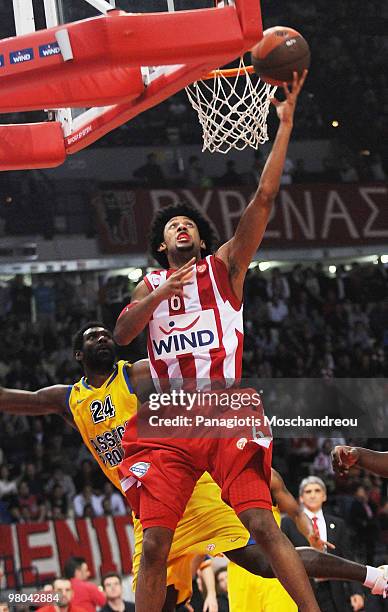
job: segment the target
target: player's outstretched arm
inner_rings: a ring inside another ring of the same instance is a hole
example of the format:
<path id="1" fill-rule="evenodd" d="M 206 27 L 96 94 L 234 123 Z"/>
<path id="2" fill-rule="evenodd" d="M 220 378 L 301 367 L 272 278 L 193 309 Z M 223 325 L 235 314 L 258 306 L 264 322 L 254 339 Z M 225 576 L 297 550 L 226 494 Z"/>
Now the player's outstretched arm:
<path id="1" fill-rule="evenodd" d="M 241 298 L 243 284 L 246 272 L 262 240 L 279 187 L 293 125 L 293 120 L 297 99 L 307 75 L 306 69 L 301 78 L 294 71 L 294 78 L 291 91 L 284 83 L 285 100 L 281 102 L 275 98 L 271 100 L 276 109 L 280 122 L 275 140 L 270 154 L 265 164 L 255 196 L 243 213 L 236 230 L 235 234 L 232 239 L 220 247 L 217 254 L 228 267 L 230 279 L 236 295 Z"/>
<path id="2" fill-rule="evenodd" d="M 115 342 L 119 345 L 127 345 L 142 332 L 147 325 L 152 316 L 153 312 L 162 301 L 176 295 L 183 295 L 184 287 L 190 283 L 190 278 L 195 258 L 193 258 L 177 270 L 159 287 L 153 291 L 150 291 L 145 282 L 141 281 L 132 294 L 131 302 L 122 312 L 117 320 L 113 334 Z"/>
<path id="3" fill-rule="evenodd" d="M 335 472 L 345 476 L 348 473 L 350 468 L 354 465 L 380 476 L 388 479 L 388 452 L 379 452 L 359 447 L 341 446 L 336 446 L 332 452 L 332 461 Z"/>
<path id="4" fill-rule="evenodd" d="M 21 390 L 17 390 L 0 387 L 0 411 L 9 413 L 10 414 L 31 416 L 49 414 L 64 414 L 66 410 L 66 399 L 68 390 L 68 386 L 64 385 L 56 385 L 33 392 Z"/>

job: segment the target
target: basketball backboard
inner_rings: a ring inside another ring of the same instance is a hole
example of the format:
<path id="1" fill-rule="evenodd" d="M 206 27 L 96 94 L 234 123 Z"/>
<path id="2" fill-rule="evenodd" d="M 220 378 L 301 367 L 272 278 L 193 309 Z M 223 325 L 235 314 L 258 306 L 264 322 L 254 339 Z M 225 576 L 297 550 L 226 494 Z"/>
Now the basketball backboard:
<path id="1" fill-rule="evenodd" d="M 62 129 L 62 143 L 57 139 L 55 165 L 67 154 L 76 152 L 140 113 L 164 100 L 189 84 L 246 52 L 262 35 L 259 0 L 119 0 L 41 0 L 13 0 L 13 7 L 16 37 L 0 40 L 0 113 L 33 111 L 48 109 L 48 118 Z M 23 123 L 25 129 L 2 128 L 2 136 L 7 145 L 8 167 L 15 167 L 11 156 L 23 142 L 26 160 L 29 155 L 27 145 L 36 156 L 37 135 L 40 131 L 39 155 L 30 167 L 39 167 L 44 149 L 45 136 L 59 138 L 60 133 L 56 126 L 29 126 Z M 0 169 L 5 169 L 3 162 L 0 158 Z"/>

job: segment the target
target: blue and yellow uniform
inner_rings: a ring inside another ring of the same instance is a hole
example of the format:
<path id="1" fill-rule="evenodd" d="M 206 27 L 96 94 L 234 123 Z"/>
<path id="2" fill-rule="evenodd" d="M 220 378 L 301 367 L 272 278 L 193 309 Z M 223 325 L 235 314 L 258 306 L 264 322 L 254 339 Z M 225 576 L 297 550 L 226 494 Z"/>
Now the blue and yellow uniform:
<path id="1" fill-rule="evenodd" d="M 69 387 L 68 398 L 68 404 L 74 422 L 82 437 L 84 442 L 105 474 L 116 487 L 120 489 L 120 481 L 117 468 L 123 457 L 121 442 L 128 420 L 136 414 L 138 401 L 130 382 L 128 370 L 132 366 L 121 359 L 115 366 L 114 370 L 101 387 L 97 388 L 91 386 L 86 378 L 82 377 L 80 381 Z"/>
<path id="2" fill-rule="evenodd" d="M 230 612 L 246 612 L 250 610 L 257 612 L 297 612 L 297 606 L 290 596 L 277 579 L 273 578 L 264 578 L 254 575 L 232 562 L 228 563 L 228 593 Z M 273 514 L 279 527 L 281 518 L 277 506 L 273 506 Z"/>
<path id="3" fill-rule="evenodd" d="M 138 401 L 130 382 L 128 371 L 131 365 L 124 361 L 119 361 L 111 374 L 100 388 L 93 387 L 85 377 L 70 387 L 68 394 L 68 405 L 74 421 L 85 443 L 105 474 L 121 492 L 120 482 L 117 468 L 123 456 L 121 442 L 127 421 L 136 413 Z M 207 554 L 215 555 L 245 546 L 249 539 L 249 534 L 230 507 L 222 502 L 220 489 L 206 472 L 198 482 L 175 533 L 168 563 L 167 584 L 175 586 L 179 593 L 178 601 L 183 601 L 191 596 L 191 563 L 194 556 Z M 133 560 L 134 580 L 135 585 L 139 566 L 142 546 L 142 530 L 140 521 L 134 519 L 135 535 L 135 551 Z"/>

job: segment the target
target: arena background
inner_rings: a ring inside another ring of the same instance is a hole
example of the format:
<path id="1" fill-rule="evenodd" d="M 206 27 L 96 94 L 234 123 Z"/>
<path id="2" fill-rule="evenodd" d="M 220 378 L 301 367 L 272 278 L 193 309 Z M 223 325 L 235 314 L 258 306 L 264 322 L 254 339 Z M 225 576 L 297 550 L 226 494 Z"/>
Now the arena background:
<path id="1" fill-rule="evenodd" d="M 375 0 L 363 3 L 340 0 L 327 6 L 322 0 L 293 2 L 262 0 L 264 27 L 283 23 L 302 31 L 312 47 L 312 66 L 296 112 L 295 126 L 274 214 L 245 285 L 245 315 L 244 376 L 260 378 L 387 378 L 388 369 L 388 150 L 387 5 Z M 1 331 L 0 378 L 2 386 L 34 390 L 55 383 L 72 383 L 80 374 L 71 354 L 71 336 L 85 320 L 99 318 L 111 327 L 140 277 L 155 264 L 146 254 L 146 236 L 151 216 L 161 205 L 183 199 L 204 210 L 222 240 L 229 238 L 255 187 L 270 145 L 225 156 L 201 154 L 201 132 L 183 91 L 113 132 L 57 169 L 0 173 L 0 327 Z M 0 419 L 0 561 L 2 590 L 40 586 L 60 572 L 66 555 L 84 555 L 96 581 L 111 568 L 128 577 L 131 571 L 132 530 L 125 509 L 120 507 L 76 433 L 55 417 L 15 417 L 2 413 Z M 300 480 L 307 475 L 320 475 L 328 487 L 328 505 L 333 513 L 345 519 L 351 536 L 353 559 L 379 564 L 387 561 L 388 509 L 386 481 L 360 472 L 345 482 L 334 477 L 328 457 L 333 444 L 345 441 L 339 432 L 336 439 L 324 437 L 283 438 L 276 442 L 274 464 L 295 496 Z M 388 441 L 377 433 L 388 417 L 387 386 L 382 384 L 374 397 L 376 434 L 373 438 L 349 439 L 345 442 L 386 451 Z M 12 20 L 11 1 L 0 1 L 0 36 L 9 35 Z M 353 515 L 361 491 L 371 511 L 367 525 L 361 525 Z M 145 355 L 144 336 L 119 353 L 132 361 Z M 85 501 L 81 494 L 89 484 L 94 492 Z M 269 122 L 272 139 L 277 121 L 272 115 Z M 3 124 L 15 118 L 3 115 Z"/>

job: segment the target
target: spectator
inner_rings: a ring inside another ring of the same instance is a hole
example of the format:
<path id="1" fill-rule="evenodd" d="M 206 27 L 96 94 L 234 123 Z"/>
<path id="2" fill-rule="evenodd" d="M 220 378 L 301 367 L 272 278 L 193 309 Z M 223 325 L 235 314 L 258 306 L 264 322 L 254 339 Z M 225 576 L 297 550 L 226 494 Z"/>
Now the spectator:
<path id="1" fill-rule="evenodd" d="M 163 186 L 165 180 L 164 178 L 164 174 L 161 167 L 157 162 L 155 153 L 151 153 L 147 155 L 147 160 L 145 164 L 134 170 L 133 175 L 138 180 L 140 185 L 149 188 L 159 187 Z"/>
<path id="2" fill-rule="evenodd" d="M 268 316 L 271 323 L 276 324 L 281 324 L 288 315 L 288 307 L 284 300 L 274 297 L 272 300 L 268 302 Z"/>
<path id="3" fill-rule="evenodd" d="M 88 581 L 90 574 L 88 566 L 84 558 L 80 557 L 71 557 L 65 562 L 64 571 L 65 575 L 71 582 L 71 586 L 74 593 L 72 602 L 84 612 L 96 612 L 96 608 L 104 606 L 106 602 L 106 597 L 98 587 L 93 583 Z"/>
<path id="4" fill-rule="evenodd" d="M 219 568 L 215 573 L 215 575 L 217 594 L 218 612 L 229 612 L 228 590 L 227 575 L 227 568 Z"/>
<path id="5" fill-rule="evenodd" d="M 89 485 L 85 485 L 81 492 L 74 497 L 73 504 L 75 516 L 79 518 L 84 516 L 85 508 L 89 505 L 92 510 L 92 516 L 100 516 L 103 514 L 102 505 L 102 496 L 98 496 L 93 493 L 93 488 Z"/>
<path id="6" fill-rule="evenodd" d="M 242 179 L 241 175 L 237 172 L 236 167 L 236 162 L 233 160 L 228 160 L 226 163 L 226 169 L 224 174 L 219 177 L 218 182 L 220 186 L 229 186 L 234 187 L 242 184 Z"/>
<path id="7" fill-rule="evenodd" d="M 76 491 L 73 481 L 70 475 L 64 473 L 61 467 L 58 466 L 54 468 L 53 473 L 46 486 L 46 491 L 50 494 L 55 486 L 60 486 L 66 496 L 68 502 L 74 498 Z"/>
<path id="8" fill-rule="evenodd" d="M 105 575 L 102 579 L 102 586 L 107 600 L 105 605 L 101 608 L 100 612 L 135 612 L 135 607 L 133 603 L 124 600 L 122 594 L 122 581 L 120 576 L 113 572 Z"/>
<path id="9" fill-rule="evenodd" d="M 16 481 L 10 479 L 10 472 L 9 467 L 5 464 L 0 465 L 0 499 L 8 496 L 17 493 L 17 488 Z"/>
<path id="10" fill-rule="evenodd" d="M 355 542 L 359 555 L 363 559 L 369 564 L 373 564 L 376 544 L 376 540 L 378 535 L 378 525 L 376 517 L 376 508 L 373 502 L 369 501 L 366 489 L 361 485 L 356 488 L 353 501 L 349 515 L 349 525 L 353 528 L 355 536 Z"/>
<path id="11" fill-rule="evenodd" d="M 43 520 L 42 514 L 44 510 L 40 496 L 31 493 L 29 487 L 28 483 L 25 481 L 21 481 L 18 486 L 18 494 L 16 498 L 16 506 L 21 513 L 25 519 L 28 515 L 28 520 L 35 521 L 39 521 Z M 24 508 L 26 511 L 23 515 L 23 510 Z"/>
<path id="12" fill-rule="evenodd" d="M 211 186 L 211 181 L 205 174 L 204 169 L 202 165 L 198 156 L 190 156 L 189 158 L 187 170 L 185 174 L 185 186 L 190 187 L 207 188 Z"/>
<path id="13" fill-rule="evenodd" d="M 349 545 L 349 539 L 344 520 L 327 513 L 322 508 L 327 499 L 326 485 L 321 479 L 315 476 L 311 476 L 302 480 L 299 487 L 300 502 L 304 507 L 304 512 L 312 521 L 314 531 L 318 532 L 321 540 L 330 542 L 335 545 L 335 549 L 329 551 L 331 553 L 351 559 L 352 555 Z M 325 580 L 315 580 L 313 586 L 321 612 L 343 612 L 348 609 L 349 596 L 345 583 Z M 305 546 L 309 543 L 300 533 L 291 519 L 287 517 L 282 519 L 281 528 L 295 546 Z"/>
<path id="14" fill-rule="evenodd" d="M 56 578 L 53 583 L 53 591 L 53 595 L 59 595 L 60 601 L 49 605 L 38 608 L 40 612 L 85 612 L 82 607 L 75 605 L 74 600 L 74 594 L 70 580 L 66 578 Z M 51 593 L 48 589 L 44 592 Z"/>
<path id="15" fill-rule="evenodd" d="M 112 482 L 107 481 L 104 486 L 103 491 L 103 495 L 102 504 L 104 501 L 108 501 L 112 516 L 125 515 L 128 510 L 124 501 L 125 498 L 113 488 Z"/>

